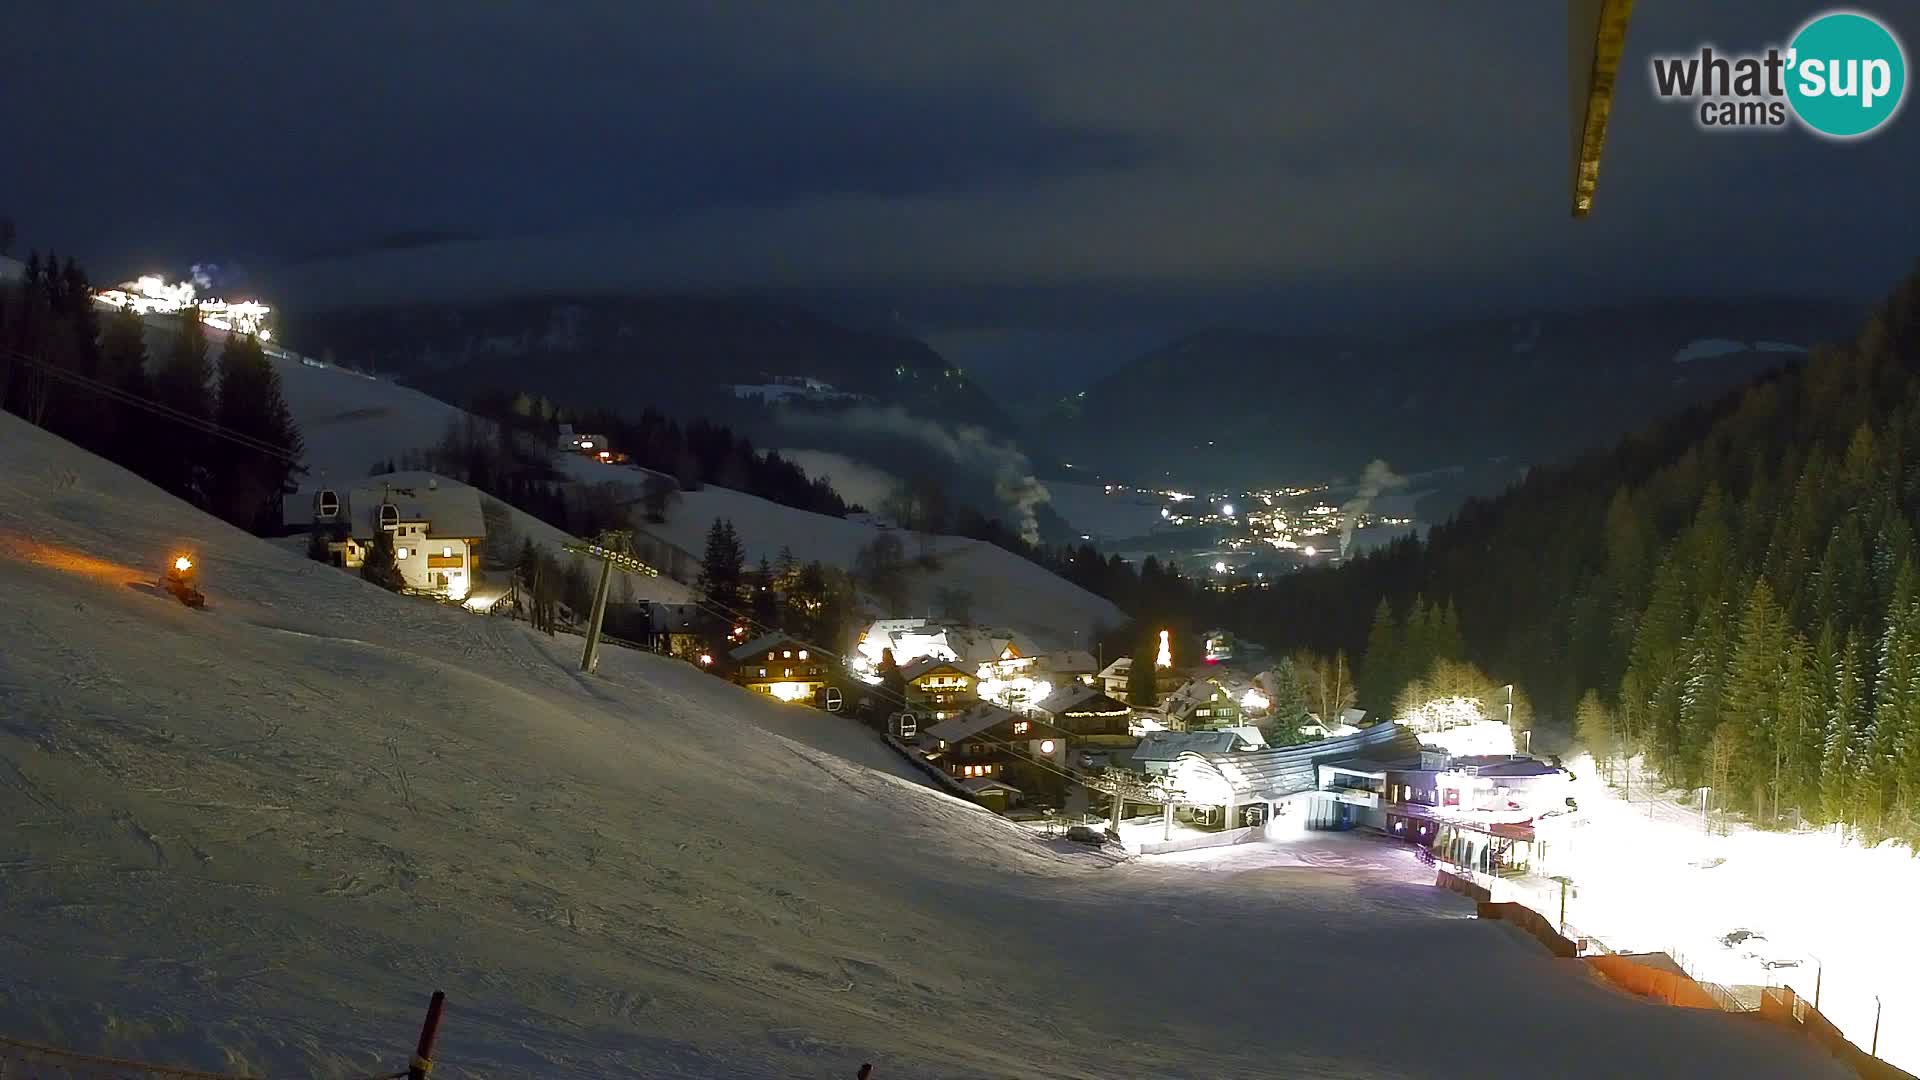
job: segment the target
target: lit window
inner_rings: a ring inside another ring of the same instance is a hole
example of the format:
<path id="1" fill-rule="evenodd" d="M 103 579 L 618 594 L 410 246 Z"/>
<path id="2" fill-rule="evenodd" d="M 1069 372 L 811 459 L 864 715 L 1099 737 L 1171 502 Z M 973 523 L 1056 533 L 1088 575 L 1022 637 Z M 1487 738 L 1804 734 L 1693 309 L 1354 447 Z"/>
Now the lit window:
<path id="1" fill-rule="evenodd" d="M 782 653 L 782 657 L 788 659 L 792 658 L 792 650 L 784 650 Z"/>
<path id="2" fill-rule="evenodd" d="M 452 550 L 450 546 L 443 546 L 443 557 L 452 557 Z"/>
<path id="3" fill-rule="evenodd" d="M 763 667 L 758 669 L 759 676 L 764 677 L 767 675 L 767 669 Z"/>
<path id="4" fill-rule="evenodd" d="M 798 652 L 798 659 L 803 660 L 807 660 L 809 657 L 808 651 L 803 649 Z"/>
<path id="5" fill-rule="evenodd" d="M 1029 722 L 1025 721 L 1016 721 L 1013 726 L 1013 734 L 1018 735 L 1025 734 L 1029 729 Z"/>
<path id="6" fill-rule="evenodd" d="M 404 547 L 399 547 L 396 552 L 396 557 L 399 559 L 403 559 L 407 558 L 409 553 L 408 548 Z"/>

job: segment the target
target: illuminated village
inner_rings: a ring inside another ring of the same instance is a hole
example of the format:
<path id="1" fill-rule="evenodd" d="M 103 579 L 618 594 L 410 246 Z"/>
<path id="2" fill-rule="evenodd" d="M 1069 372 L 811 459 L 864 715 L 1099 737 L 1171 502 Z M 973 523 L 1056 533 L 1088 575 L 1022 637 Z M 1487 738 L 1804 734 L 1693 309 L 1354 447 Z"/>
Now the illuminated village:
<path id="1" fill-rule="evenodd" d="M 224 331 L 255 335 L 263 341 L 271 341 L 273 332 L 265 323 L 272 309 L 254 300 L 227 301 L 219 298 L 198 296 L 196 286 L 191 282 L 170 283 L 159 275 L 143 275 L 135 280 L 123 283 L 116 288 L 94 291 L 93 298 L 97 304 L 116 309 L 131 310 L 138 314 L 178 315 L 188 309 L 196 309 L 205 325 Z"/>

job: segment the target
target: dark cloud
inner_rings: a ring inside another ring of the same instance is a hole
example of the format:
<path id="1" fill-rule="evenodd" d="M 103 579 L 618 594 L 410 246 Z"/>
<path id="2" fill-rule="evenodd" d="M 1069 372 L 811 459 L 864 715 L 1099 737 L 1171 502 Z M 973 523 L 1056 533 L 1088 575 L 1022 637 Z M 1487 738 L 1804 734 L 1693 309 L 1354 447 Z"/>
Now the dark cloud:
<path id="1" fill-rule="evenodd" d="M 1797 133 L 1708 137 L 1678 108 L 1655 103 L 1642 75 L 1650 52 L 1778 43 L 1816 8 L 1773 0 L 1647 5 L 1637 9 L 1594 217 L 1568 219 L 1563 4 L 1453 3 L 1065 3 L 770 2 L 717 4 L 436 5 L 89 6 L 42 13 L 0 40 L 0 196 L 30 242 L 79 252 L 110 276 L 151 265 L 241 259 L 290 302 L 586 286 L 754 287 L 803 294 L 921 331 L 967 358 L 1063 356 L 1216 321 L 1316 330 L 1665 292 L 1808 291 L 1872 294 L 1906 268 L 1917 211 L 1904 193 L 1920 141 L 1912 112 L 1874 140 L 1841 146 Z"/>

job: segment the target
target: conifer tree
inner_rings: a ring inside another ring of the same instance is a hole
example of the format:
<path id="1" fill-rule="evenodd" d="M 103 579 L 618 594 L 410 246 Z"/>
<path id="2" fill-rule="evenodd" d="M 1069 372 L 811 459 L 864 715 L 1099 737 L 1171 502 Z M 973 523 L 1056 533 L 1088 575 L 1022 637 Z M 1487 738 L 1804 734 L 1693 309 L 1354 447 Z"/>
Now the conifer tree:
<path id="1" fill-rule="evenodd" d="M 279 375 L 253 335 L 231 333 L 221 353 L 215 419 L 221 427 L 278 450 L 279 457 L 223 439 L 210 445 L 216 510 L 229 521 L 244 528 L 263 529 L 277 524 L 282 496 L 289 490 L 304 443 L 282 394 Z"/>
<path id="2" fill-rule="evenodd" d="M 1820 807 L 1822 819 L 1831 822 L 1846 822 L 1851 815 L 1859 770 L 1855 749 L 1857 727 L 1861 711 L 1863 692 L 1859 642 L 1856 633 L 1849 632 L 1833 666 L 1834 689 L 1827 717 L 1820 775 Z"/>
<path id="3" fill-rule="evenodd" d="M 742 605 L 744 554 L 731 522 L 723 518 L 716 518 L 710 526 L 697 587 L 703 597 L 726 612 L 738 611 Z"/>
<path id="4" fill-rule="evenodd" d="M 398 592 L 406 585 L 398 566 L 392 531 L 382 528 L 376 528 L 374 537 L 365 554 L 361 568 L 362 577 L 390 591 Z"/>
<path id="5" fill-rule="evenodd" d="M 1376 606 L 1357 680 L 1360 703 L 1377 716 L 1388 717 L 1404 680 L 1400 644 L 1401 634 L 1388 600 L 1383 596 Z"/>
<path id="6" fill-rule="evenodd" d="M 145 341 L 145 324 L 138 314 L 127 308 L 109 315 L 105 324 L 101 345 L 101 380 L 116 390 L 137 400 L 151 400 L 155 395 L 152 379 L 147 370 L 149 359 Z M 162 479 L 153 457 L 161 450 L 159 443 L 171 435 L 162 431 L 162 421 L 143 409 L 124 403 L 116 403 L 112 413 L 113 430 L 108 442 L 110 457 L 148 480 Z"/>
<path id="7" fill-rule="evenodd" d="M 154 377 L 154 398 L 168 409 L 194 419 L 210 420 L 214 414 L 208 344 L 197 307 L 181 311 L 173 338 Z M 208 437 L 186 425 L 175 423 L 168 425 L 169 437 L 152 447 L 163 486 L 181 496 L 204 503 L 206 495 Z"/>
<path id="8" fill-rule="evenodd" d="M 1127 690 L 1127 703 L 1136 707 L 1151 708 L 1159 705 L 1157 660 L 1158 654 L 1158 633 L 1143 626 L 1139 631 L 1132 655 Z"/>
<path id="9" fill-rule="evenodd" d="M 756 570 L 748 577 L 748 587 L 751 594 L 749 608 L 753 619 L 763 627 L 782 626 L 781 599 L 776 587 L 773 569 L 767 559 L 763 555 Z"/>
<path id="10" fill-rule="evenodd" d="M 1582 696 L 1575 711 L 1575 732 L 1578 739 L 1593 757 L 1597 765 L 1611 773 L 1616 754 L 1615 725 L 1610 712 L 1596 691 L 1589 689 Z"/>

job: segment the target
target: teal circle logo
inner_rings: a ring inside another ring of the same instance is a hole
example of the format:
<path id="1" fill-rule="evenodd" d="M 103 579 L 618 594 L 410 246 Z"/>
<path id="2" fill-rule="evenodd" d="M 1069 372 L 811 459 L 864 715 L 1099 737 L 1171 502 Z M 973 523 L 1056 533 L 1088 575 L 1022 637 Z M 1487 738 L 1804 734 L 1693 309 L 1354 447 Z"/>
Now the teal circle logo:
<path id="1" fill-rule="evenodd" d="M 1902 45 L 1887 27 L 1874 18 L 1854 12 L 1833 12 L 1815 18 L 1800 30 L 1789 45 L 1787 97 L 1799 120 L 1816 132 L 1834 138 L 1852 138 L 1868 134 L 1884 125 L 1898 112 L 1904 98 L 1906 66 Z"/>

